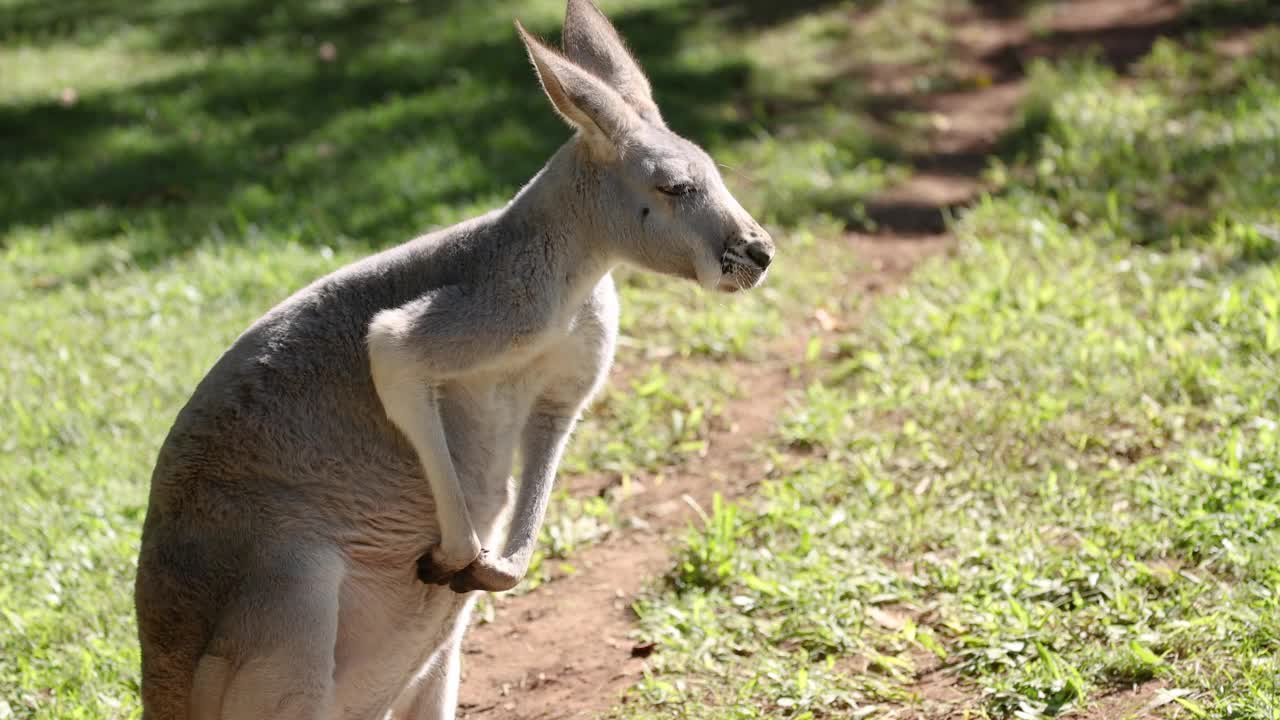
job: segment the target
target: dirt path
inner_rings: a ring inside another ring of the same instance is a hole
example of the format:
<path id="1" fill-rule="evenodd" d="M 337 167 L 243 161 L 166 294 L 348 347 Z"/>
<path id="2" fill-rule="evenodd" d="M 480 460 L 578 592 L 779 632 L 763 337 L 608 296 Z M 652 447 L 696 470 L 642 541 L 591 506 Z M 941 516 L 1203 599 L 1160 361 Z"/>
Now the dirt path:
<path id="1" fill-rule="evenodd" d="M 773 434 L 790 394 L 803 389 L 806 379 L 791 372 L 803 366 L 804 338 L 787 338 L 770 348 L 764 361 L 720 366 L 754 389 L 750 398 L 728 402 L 724 415 L 734 425 L 711 433 L 707 455 L 622 501 L 618 514 L 634 522 L 572 558 L 577 573 L 555 579 L 526 595 L 498 599 L 493 621 L 473 627 L 465 643 L 461 718 L 532 720 L 595 717 L 620 702 L 622 692 L 643 674 L 645 649 L 634 646 L 631 605 L 640 590 L 670 567 L 670 546 L 695 513 L 691 505 L 707 506 L 714 491 L 731 498 L 747 494 L 768 472 L 758 448 Z M 916 172 L 908 181 L 873 199 L 867 210 L 880 232 L 847 236 L 851 251 L 863 257 L 866 270 L 849 281 L 870 297 L 899 285 L 920 261 L 949 247 L 945 218 L 955 210 L 974 201 L 984 188 L 980 173 L 1013 123 L 1025 92 L 1024 69 L 1031 58 L 1055 56 L 1096 43 L 1117 66 L 1126 66 L 1177 23 L 1180 4 L 1169 0 L 1084 0 L 1061 2 L 1041 18 L 1046 25 L 1032 29 L 1020 14 L 1005 10 L 1021 2 L 975 1 L 973 9 L 950 18 L 956 39 L 950 53 L 960 74 L 976 78 L 969 89 L 914 97 L 902 84 L 902 68 L 866 67 L 861 81 L 888 107 L 925 113 L 932 119 L 927 151 L 912 159 Z M 953 674 L 937 667 L 923 669 L 913 690 L 921 703 L 900 709 L 900 717 L 952 717 L 976 699 Z M 599 481 L 575 480 L 574 491 L 599 492 Z M 1123 699 L 1141 709 L 1144 691 Z M 1113 712 L 1119 698 L 1102 705 Z"/>

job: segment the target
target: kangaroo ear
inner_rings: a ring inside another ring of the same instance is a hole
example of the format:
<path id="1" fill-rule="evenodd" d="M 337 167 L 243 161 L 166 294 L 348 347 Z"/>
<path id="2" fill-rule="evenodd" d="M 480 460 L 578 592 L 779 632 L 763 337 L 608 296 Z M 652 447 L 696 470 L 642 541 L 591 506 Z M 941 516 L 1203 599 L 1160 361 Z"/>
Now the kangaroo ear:
<path id="1" fill-rule="evenodd" d="M 627 133 L 640 122 L 639 118 L 621 96 L 598 78 L 577 65 L 527 32 L 517 20 L 516 27 L 526 47 L 544 90 L 558 112 L 570 123 L 581 130 L 595 149 L 613 147 Z"/>
<path id="2" fill-rule="evenodd" d="M 643 71 L 612 24 L 591 0 L 568 0 L 563 33 L 563 45 L 567 58 L 594 74 L 619 93 L 642 118 L 661 126 L 663 122 L 659 111 L 652 97 L 651 87 Z"/>

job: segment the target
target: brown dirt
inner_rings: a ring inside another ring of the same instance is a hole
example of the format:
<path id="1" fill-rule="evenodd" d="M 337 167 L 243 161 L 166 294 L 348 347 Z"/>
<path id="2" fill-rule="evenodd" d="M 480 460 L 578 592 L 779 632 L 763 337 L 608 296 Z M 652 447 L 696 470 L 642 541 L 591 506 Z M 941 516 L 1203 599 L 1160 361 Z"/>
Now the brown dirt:
<path id="1" fill-rule="evenodd" d="M 762 362 L 722 364 L 722 370 L 742 379 L 751 396 L 728 402 L 723 415 L 734 424 L 711 432 L 707 454 L 659 478 L 639 478 L 638 491 L 621 500 L 619 514 L 631 523 L 571 559 L 577 572 L 561 576 L 525 595 L 495 598 L 493 619 L 472 628 L 464 644 L 464 675 L 460 706 L 461 718 L 530 720 L 596 717 L 615 705 L 646 669 L 645 648 L 634 645 L 632 603 L 643 589 L 670 568 L 671 542 L 717 491 L 731 499 L 748 493 L 772 471 L 758 447 L 772 436 L 789 396 L 804 387 L 803 338 L 796 336 L 773 345 Z M 968 89 L 913 97 L 901 84 L 902 68 L 865 68 L 863 80 L 873 94 L 871 102 L 926 113 L 931 119 L 926 151 L 913 159 L 916 176 L 869 202 L 869 213 L 881 232 L 848 236 L 849 248 L 867 261 L 849 285 L 873 296 L 899 285 L 921 261 L 949 247 L 945 221 L 953 211 L 973 202 L 986 188 L 980 172 L 1013 122 L 1025 89 L 1023 75 L 1028 61 L 1099 46 L 1105 58 L 1122 70 L 1148 50 L 1157 37 L 1180 29 L 1182 4 L 1173 0 L 1081 0 L 1055 3 L 1036 29 L 1010 7 L 1024 5 L 1016 0 L 975 0 L 973 9 L 950 18 L 957 37 L 952 50 L 959 73 L 976 79 Z M 919 702 L 896 709 L 894 717 L 947 718 L 976 705 L 979 695 L 949 668 L 924 661 L 910 691 Z M 1101 698 L 1083 717 L 1103 720 L 1141 712 L 1159 687 L 1149 685 Z M 607 477 L 570 479 L 573 492 L 598 493 L 609 483 Z M 813 332 L 828 332 L 812 318 L 804 318 Z"/>
<path id="2" fill-rule="evenodd" d="M 982 692 L 966 683 L 953 667 L 925 659 L 921 664 L 925 669 L 917 673 L 917 682 L 910 688 L 916 703 L 892 708 L 884 716 L 893 720 L 957 720 L 981 716 Z M 1160 691 L 1166 687 L 1162 681 L 1154 680 L 1128 688 L 1116 689 L 1098 695 L 1082 710 L 1071 713 L 1070 717 L 1088 720 L 1157 720 L 1166 714 L 1173 700 L 1160 695 Z"/>
<path id="3" fill-rule="evenodd" d="M 887 715 L 895 720 L 948 720 L 978 715 L 977 710 L 981 701 L 981 695 L 971 687 L 967 686 L 953 667 L 939 662 L 935 656 L 923 655 L 916 659 L 917 674 L 911 692 L 916 702 L 891 709 Z"/>
<path id="4" fill-rule="evenodd" d="M 1170 710 L 1171 699 L 1160 697 L 1160 691 L 1166 687 L 1162 681 L 1153 680 L 1131 688 L 1116 690 L 1097 698 L 1087 711 L 1086 717 L 1101 720 L 1154 720 L 1162 716 L 1160 709 Z"/>

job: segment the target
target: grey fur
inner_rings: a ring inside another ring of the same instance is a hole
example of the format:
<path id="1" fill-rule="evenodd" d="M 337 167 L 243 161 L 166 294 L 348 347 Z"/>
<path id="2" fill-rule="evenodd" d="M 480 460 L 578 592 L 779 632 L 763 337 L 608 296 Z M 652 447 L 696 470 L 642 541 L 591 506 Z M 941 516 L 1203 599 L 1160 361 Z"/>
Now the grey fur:
<path id="1" fill-rule="evenodd" d="M 732 198 L 707 154 L 664 128 L 642 74 L 603 15 L 585 0 L 569 0 L 565 32 L 568 58 L 519 30 L 548 97 L 579 132 L 506 207 L 367 258 L 316 281 L 275 307 L 245 332 L 212 368 L 179 414 L 159 454 L 154 472 L 136 582 L 145 718 L 453 718 L 456 704 L 459 644 L 476 589 L 507 590 L 525 574 L 561 453 L 580 411 L 605 380 L 617 331 L 617 300 L 609 271 L 621 261 L 732 292 L 763 281 L 773 241 Z M 517 447 L 522 454 L 522 476 L 513 494 L 509 477 Z"/>

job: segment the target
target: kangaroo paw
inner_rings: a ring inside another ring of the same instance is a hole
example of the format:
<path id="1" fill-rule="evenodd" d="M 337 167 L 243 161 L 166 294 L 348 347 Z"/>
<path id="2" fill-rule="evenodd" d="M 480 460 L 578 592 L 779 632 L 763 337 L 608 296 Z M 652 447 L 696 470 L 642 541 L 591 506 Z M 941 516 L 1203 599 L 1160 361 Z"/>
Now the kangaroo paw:
<path id="1" fill-rule="evenodd" d="M 447 585 L 458 573 L 485 556 L 486 551 L 481 549 L 478 556 L 461 560 L 446 557 L 438 546 L 421 555 L 417 562 L 417 575 L 420 581 L 426 584 L 441 585 Z"/>
<path id="2" fill-rule="evenodd" d="M 451 589 L 459 593 L 481 590 L 499 592 L 512 589 L 523 579 L 525 572 L 508 559 L 490 556 L 482 551 L 481 556 L 453 576 L 449 583 Z"/>

